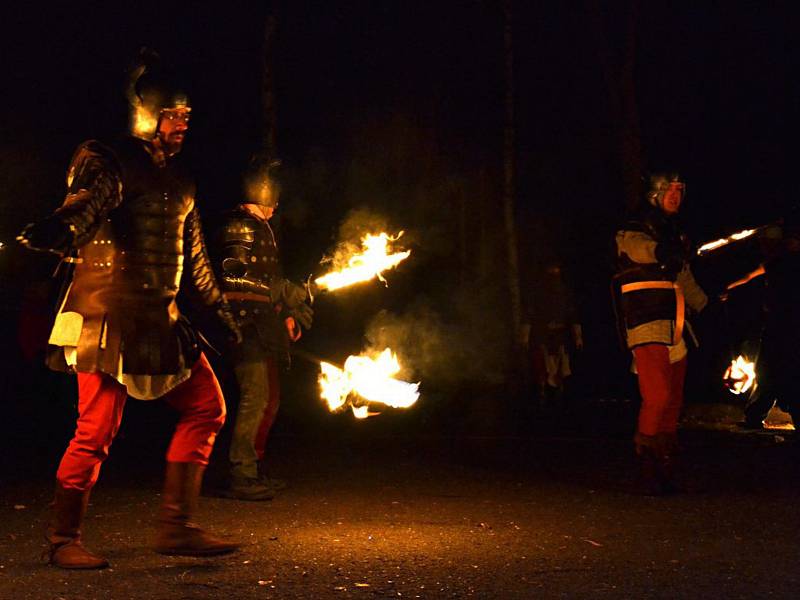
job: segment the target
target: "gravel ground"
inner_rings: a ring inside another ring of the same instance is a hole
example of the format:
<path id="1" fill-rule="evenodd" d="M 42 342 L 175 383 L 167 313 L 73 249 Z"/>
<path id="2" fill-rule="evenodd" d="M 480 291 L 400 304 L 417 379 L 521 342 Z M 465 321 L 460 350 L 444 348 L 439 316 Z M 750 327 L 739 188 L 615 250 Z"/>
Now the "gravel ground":
<path id="1" fill-rule="evenodd" d="M 109 557 L 113 567 L 98 572 L 65 572 L 41 562 L 43 524 L 51 494 L 52 465 L 15 462 L 0 490 L 0 599 L 249 598 L 534 598 L 695 598 L 704 596 L 732 598 L 796 597 L 800 487 L 797 449 L 787 435 L 701 430 L 684 431 L 684 480 L 693 491 L 668 498 L 646 498 L 629 493 L 633 466 L 625 438 L 556 433 L 551 430 L 534 437 L 494 436 L 466 438 L 373 435 L 277 438 L 272 447 L 275 474 L 289 479 L 290 486 L 271 502 L 249 503 L 204 496 L 198 521 L 222 535 L 244 542 L 240 553 L 212 560 L 161 557 L 150 550 L 158 495 L 160 466 L 155 452 L 125 441 L 113 451 L 93 496 L 84 536 L 89 546 Z"/>

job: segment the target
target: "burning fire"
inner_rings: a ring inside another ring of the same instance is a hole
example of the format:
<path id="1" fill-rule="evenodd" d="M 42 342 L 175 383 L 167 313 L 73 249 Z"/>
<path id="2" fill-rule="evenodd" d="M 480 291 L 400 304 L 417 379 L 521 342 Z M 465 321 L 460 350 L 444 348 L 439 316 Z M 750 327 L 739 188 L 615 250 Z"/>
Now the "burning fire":
<path id="1" fill-rule="evenodd" d="M 725 238 L 723 238 L 704 244 L 697 249 L 697 254 L 701 255 L 731 243 L 748 237 L 756 233 L 757 229 L 750 229 L 748 230 L 744 230 L 733 234 Z"/>
<path id="2" fill-rule="evenodd" d="M 388 243 L 396 241 L 402 236 L 403 230 L 393 237 L 384 232 L 376 235 L 370 234 L 363 237 L 361 241 L 361 251 L 353 254 L 345 260 L 346 264 L 343 268 L 329 273 L 320 277 L 315 280 L 316 285 L 325 290 L 331 291 L 369 280 L 376 277 L 385 283 L 382 273 L 386 270 L 395 267 L 410 255 L 410 250 L 392 253 L 388 253 Z"/>
<path id="3" fill-rule="evenodd" d="M 396 355 L 388 347 L 374 359 L 365 355 L 349 356 L 342 369 L 325 361 L 320 364 L 321 372 L 318 380 L 322 398 L 326 401 L 331 412 L 341 409 L 348 404 L 357 418 L 365 418 L 375 413 L 370 413 L 367 404 L 360 402 L 352 397 L 356 395 L 368 403 L 382 404 L 395 408 L 409 408 L 419 399 L 419 383 L 409 383 L 393 378 L 400 371 L 401 367 Z"/>
<path id="4" fill-rule="evenodd" d="M 723 379 L 727 388 L 734 394 L 738 395 L 746 392 L 754 386 L 756 381 L 755 364 L 741 355 L 739 355 L 726 369 Z"/>

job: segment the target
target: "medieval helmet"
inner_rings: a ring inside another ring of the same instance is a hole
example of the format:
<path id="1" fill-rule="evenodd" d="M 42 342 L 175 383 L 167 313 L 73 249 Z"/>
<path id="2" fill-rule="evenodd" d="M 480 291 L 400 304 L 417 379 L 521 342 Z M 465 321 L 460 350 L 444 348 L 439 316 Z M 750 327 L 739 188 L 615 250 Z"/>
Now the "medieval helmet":
<path id="1" fill-rule="evenodd" d="M 648 189 L 646 195 L 647 200 L 652 206 L 660 207 L 666 192 L 669 188 L 670 184 L 675 183 L 683 183 L 685 191 L 685 185 L 678 172 L 655 172 L 650 175 Z"/>
<path id="2" fill-rule="evenodd" d="M 279 174 L 281 162 L 276 159 L 272 159 L 259 155 L 255 155 L 249 161 L 243 177 L 243 191 L 247 203 L 259 205 L 273 209 L 277 207 L 281 189 Z"/>
<path id="3" fill-rule="evenodd" d="M 129 73 L 126 93 L 129 105 L 129 131 L 133 136 L 149 141 L 155 137 L 163 111 L 173 109 L 191 110 L 186 92 L 177 82 L 177 77 L 163 66 L 157 53 L 149 48 L 142 48 Z"/>

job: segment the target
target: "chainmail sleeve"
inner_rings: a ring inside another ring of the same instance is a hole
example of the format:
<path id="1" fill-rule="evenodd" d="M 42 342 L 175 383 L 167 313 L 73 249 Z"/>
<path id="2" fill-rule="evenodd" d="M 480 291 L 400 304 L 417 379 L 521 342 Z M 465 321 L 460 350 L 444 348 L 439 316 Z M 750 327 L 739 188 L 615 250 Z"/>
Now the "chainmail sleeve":
<path id="1" fill-rule="evenodd" d="M 204 239 L 200 217 L 198 210 L 195 206 L 187 216 L 184 228 L 184 251 L 189 263 L 190 278 L 204 305 L 209 306 L 215 306 L 225 301 L 216 279 L 207 251 Z"/>
<path id="2" fill-rule="evenodd" d="M 109 148 L 94 140 L 90 140 L 80 145 L 72 158 L 67 177 L 68 193 L 62 206 L 54 214 L 70 227 L 74 235 L 73 246 L 80 247 L 91 241 L 107 214 L 122 202 L 122 182 L 119 164 L 114 154 Z"/>

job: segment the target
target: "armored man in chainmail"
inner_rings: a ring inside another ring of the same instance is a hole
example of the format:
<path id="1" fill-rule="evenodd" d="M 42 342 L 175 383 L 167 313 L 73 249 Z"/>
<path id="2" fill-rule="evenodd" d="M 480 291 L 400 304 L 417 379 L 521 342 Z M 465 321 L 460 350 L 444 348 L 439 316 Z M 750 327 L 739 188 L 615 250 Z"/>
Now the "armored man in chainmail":
<path id="1" fill-rule="evenodd" d="M 240 332 L 214 276 L 204 244 L 193 184 L 177 159 L 188 128 L 190 109 L 187 98 L 153 56 L 144 54 L 131 75 L 128 93 L 131 107 L 130 135 L 106 145 L 92 139 L 78 146 L 68 170 L 66 201 L 50 217 L 26 227 L 17 239 L 28 248 L 58 253 L 75 266 L 71 284 L 62 300 L 49 341 L 49 366 L 77 373 L 79 396 L 77 428 L 58 468 L 53 515 L 47 530 L 51 564 L 64 568 L 103 568 L 108 562 L 81 545 L 81 527 L 91 492 L 121 421 L 127 395 L 144 401 L 163 397 L 180 415 L 167 454 L 167 469 L 155 549 L 162 554 L 197 556 L 226 554 L 238 546 L 213 537 L 192 523 L 192 515 L 215 438 L 225 419 L 225 405 L 220 386 L 198 343 L 198 336 L 177 308 L 176 298 L 183 279 L 230 330 L 231 338 L 240 342 Z"/>
<path id="2" fill-rule="evenodd" d="M 280 190 L 277 174 L 278 162 L 255 157 L 249 164 L 244 177 L 243 198 L 223 219 L 219 235 L 219 265 L 222 283 L 243 333 L 243 341 L 230 355 L 239 388 L 239 401 L 235 417 L 229 453 L 230 475 L 224 495 L 233 499 L 259 501 L 271 499 L 276 491 L 285 487 L 285 482 L 268 476 L 264 459 L 265 448 L 269 433 L 277 415 L 280 399 L 279 365 L 287 363 L 290 343 L 300 338 L 301 327 L 310 328 L 313 312 L 310 305 L 308 286 L 298 285 L 283 278 L 276 238 L 269 222 L 278 206 Z"/>

